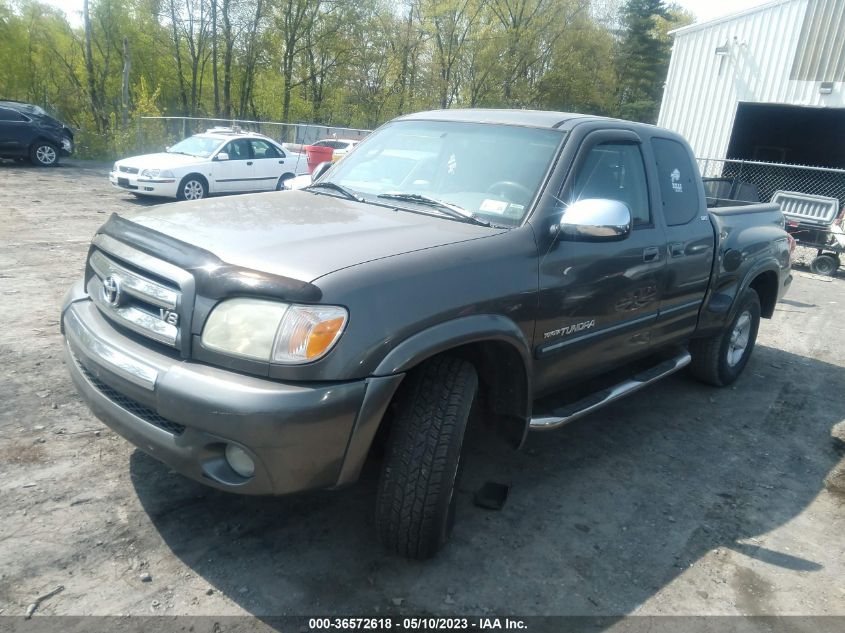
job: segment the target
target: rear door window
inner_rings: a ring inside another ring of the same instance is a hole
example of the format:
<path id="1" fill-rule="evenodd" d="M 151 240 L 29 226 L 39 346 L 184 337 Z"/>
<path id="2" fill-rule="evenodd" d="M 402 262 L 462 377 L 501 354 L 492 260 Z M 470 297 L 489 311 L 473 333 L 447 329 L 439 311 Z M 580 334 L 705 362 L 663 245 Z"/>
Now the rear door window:
<path id="1" fill-rule="evenodd" d="M 251 142 L 254 156 L 256 159 L 275 158 L 279 158 L 279 152 L 273 145 L 261 140 L 252 140 Z"/>
<path id="2" fill-rule="evenodd" d="M 2 108 L 0 108 L 0 121 L 15 122 L 22 122 L 30 120 L 25 116 L 13 110 Z"/>
<path id="3" fill-rule="evenodd" d="M 688 151 L 685 146 L 675 140 L 657 138 L 651 140 L 656 162 L 659 186 L 661 195 L 663 211 L 667 225 L 674 226 L 687 224 L 697 216 L 701 206 L 697 183 L 697 171 L 693 165 Z"/>

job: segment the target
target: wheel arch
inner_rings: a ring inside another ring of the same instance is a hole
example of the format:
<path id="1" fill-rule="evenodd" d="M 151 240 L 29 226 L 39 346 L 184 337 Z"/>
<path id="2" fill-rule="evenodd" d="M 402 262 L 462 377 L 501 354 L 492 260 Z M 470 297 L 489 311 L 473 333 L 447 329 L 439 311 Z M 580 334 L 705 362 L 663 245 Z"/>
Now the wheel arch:
<path id="1" fill-rule="evenodd" d="M 497 429 L 515 447 L 521 446 L 527 432 L 531 414 L 531 363 L 530 346 L 519 326 L 508 318 L 498 315 L 473 315 L 445 322 L 426 329 L 402 341 L 383 359 L 374 372 L 378 377 L 411 371 L 427 359 L 445 353 L 459 355 L 473 364 L 478 372 L 482 393 L 491 411 L 495 416 Z"/>
<path id="2" fill-rule="evenodd" d="M 356 480 L 372 447 L 377 432 L 384 427 L 391 405 L 399 394 L 406 375 L 416 369 L 427 360 L 442 354 L 455 354 L 470 361 L 478 373 L 481 397 L 492 415 L 496 431 L 515 448 L 520 448 L 527 434 L 531 415 L 531 360 L 528 343 L 518 326 L 507 318 L 494 315 L 474 315 L 439 324 L 424 330 L 400 342 L 381 362 L 368 380 L 367 392 L 352 430 L 337 485 L 346 485 Z"/>
<path id="3" fill-rule="evenodd" d="M 203 182 L 205 186 L 206 196 L 210 195 L 213 192 L 211 188 L 211 183 L 208 177 L 199 172 L 193 171 L 181 177 L 179 181 L 176 192 L 177 199 L 181 199 L 181 192 L 186 181 L 191 178 L 195 178 Z"/>
<path id="4" fill-rule="evenodd" d="M 778 273 L 773 270 L 765 270 L 760 272 L 748 283 L 747 287 L 753 289 L 757 292 L 761 306 L 761 316 L 764 318 L 770 318 L 773 316 L 778 296 Z"/>

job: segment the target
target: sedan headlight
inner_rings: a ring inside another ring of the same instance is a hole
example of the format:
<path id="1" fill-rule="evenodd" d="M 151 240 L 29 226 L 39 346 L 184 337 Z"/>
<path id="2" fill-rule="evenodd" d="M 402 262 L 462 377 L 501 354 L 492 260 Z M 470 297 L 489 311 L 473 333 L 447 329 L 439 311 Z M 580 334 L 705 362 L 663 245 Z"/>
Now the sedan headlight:
<path id="1" fill-rule="evenodd" d="M 341 335 L 348 319 L 348 312 L 340 306 L 306 305 L 297 305 L 258 299 L 238 298 L 222 302 L 214 308 L 205 325 L 202 336 L 202 344 L 207 348 L 227 354 L 268 362 L 277 362 L 287 364 L 298 364 L 316 360 L 325 355 L 334 346 Z"/>
<path id="2" fill-rule="evenodd" d="M 171 170 L 149 169 L 145 169 L 140 172 L 140 177 L 147 178 L 174 178 L 174 174 Z"/>

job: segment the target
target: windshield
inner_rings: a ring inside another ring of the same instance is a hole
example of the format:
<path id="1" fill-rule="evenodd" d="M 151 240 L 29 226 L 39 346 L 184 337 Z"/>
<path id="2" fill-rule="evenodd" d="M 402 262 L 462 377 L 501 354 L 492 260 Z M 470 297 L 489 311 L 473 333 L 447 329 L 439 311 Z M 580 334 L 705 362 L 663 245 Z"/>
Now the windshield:
<path id="1" fill-rule="evenodd" d="M 211 155 L 221 143 L 220 139 L 198 136 L 192 136 L 174 145 L 167 150 L 168 153 L 178 153 L 201 157 L 207 157 Z"/>
<path id="2" fill-rule="evenodd" d="M 516 226 L 521 222 L 563 138 L 563 133 L 557 130 L 539 129 L 506 125 L 434 121 L 398 121 L 385 126 L 362 142 L 360 146 L 332 168 L 326 179 L 362 195 L 416 194 L 454 205 L 497 225 Z"/>

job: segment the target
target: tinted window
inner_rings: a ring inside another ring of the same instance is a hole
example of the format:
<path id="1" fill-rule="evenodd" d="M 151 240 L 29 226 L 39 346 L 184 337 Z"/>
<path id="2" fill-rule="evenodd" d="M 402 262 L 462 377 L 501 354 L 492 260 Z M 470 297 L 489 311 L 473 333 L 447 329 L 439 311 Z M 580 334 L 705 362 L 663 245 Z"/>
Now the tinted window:
<path id="1" fill-rule="evenodd" d="M 6 109 L 0 108 L 0 121 L 27 121 L 28 118 L 15 111 Z"/>
<path id="2" fill-rule="evenodd" d="M 577 174 L 572 190 L 571 200 L 594 198 L 618 200 L 625 203 L 631 211 L 634 225 L 646 225 L 651 223 L 647 184 L 643 160 L 640 148 L 637 144 L 605 143 L 594 146 L 588 153 Z"/>
<path id="3" fill-rule="evenodd" d="M 251 143 L 255 159 L 274 158 L 279 158 L 280 156 L 279 151 L 272 145 L 264 141 L 258 140 L 252 140 Z"/>
<path id="4" fill-rule="evenodd" d="M 688 151 L 682 144 L 672 140 L 655 138 L 652 143 L 657 166 L 658 180 L 661 194 L 664 216 L 668 225 L 672 226 L 686 224 L 698 215 L 700 207 L 696 176 L 697 172 L 693 165 Z"/>
<path id="5" fill-rule="evenodd" d="M 250 159 L 250 154 L 249 141 L 245 139 L 238 139 L 240 140 L 231 141 L 226 147 L 224 151 L 228 153 L 230 160 L 246 160 Z"/>

